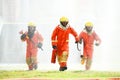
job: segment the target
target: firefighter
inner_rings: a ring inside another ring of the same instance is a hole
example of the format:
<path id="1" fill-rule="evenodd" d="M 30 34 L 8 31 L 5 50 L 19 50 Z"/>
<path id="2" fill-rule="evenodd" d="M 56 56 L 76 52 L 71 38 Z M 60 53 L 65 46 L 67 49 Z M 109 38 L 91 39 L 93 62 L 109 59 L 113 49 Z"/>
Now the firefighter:
<path id="1" fill-rule="evenodd" d="M 51 38 L 53 51 L 52 52 L 51 63 L 55 63 L 56 59 L 57 58 L 59 65 L 60 66 L 59 71 L 62 71 L 67 70 L 67 61 L 69 53 L 69 44 L 68 46 L 69 42 L 69 34 L 72 34 L 75 38 L 76 42 L 75 40 L 76 44 L 78 41 L 78 36 L 75 30 L 68 24 L 69 22 L 68 18 L 64 17 L 61 17 L 60 20 L 60 24 L 56 26 L 56 27 L 53 31 Z"/>
<path id="2" fill-rule="evenodd" d="M 83 41 L 83 56 L 81 60 L 81 64 L 85 64 L 83 63 L 86 62 L 85 65 L 85 69 L 88 70 L 90 69 L 92 62 L 93 53 L 93 49 L 94 41 L 96 41 L 95 44 L 97 46 L 99 46 L 101 42 L 101 40 L 94 30 L 93 29 L 93 23 L 91 22 L 86 22 L 85 25 L 85 27 L 81 33 L 79 35 L 79 40 L 81 45 Z"/>
<path id="3" fill-rule="evenodd" d="M 26 41 L 27 46 L 26 53 L 26 62 L 28 66 L 29 70 L 31 70 L 35 69 L 36 70 L 38 66 L 37 61 L 37 56 L 38 52 L 37 54 L 38 50 L 38 46 L 41 47 L 42 47 L 43 39 L 42 35 L 36 30 L 36 27 L 34 23 L 30 22 L 29 24 L 28 22 L 28 31 L 24 32 L 22 31 L 19 33 L 23 35 L 21 35 L 21 40 L 24 41 Z"/>

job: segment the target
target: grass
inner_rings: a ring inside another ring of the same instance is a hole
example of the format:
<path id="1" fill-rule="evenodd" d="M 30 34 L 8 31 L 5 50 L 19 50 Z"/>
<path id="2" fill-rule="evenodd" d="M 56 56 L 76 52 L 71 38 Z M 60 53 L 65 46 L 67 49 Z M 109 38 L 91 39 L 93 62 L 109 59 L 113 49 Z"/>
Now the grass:
<path id="1" fill-rule="evenodd" d="M 47 72 L 43 71 L 45 72 L 36 70 L 34 71 L 21 71 L 23 70 L 19 71 L 2 71 L 1 69 L 0 74 L 0 79 L 15 78 L 103 78 L 116 77 L 120 77 L 120 72 L 114 72 L 100 71 L 66 71 L 62 72 L 58 71 L 45 71 Z"/>

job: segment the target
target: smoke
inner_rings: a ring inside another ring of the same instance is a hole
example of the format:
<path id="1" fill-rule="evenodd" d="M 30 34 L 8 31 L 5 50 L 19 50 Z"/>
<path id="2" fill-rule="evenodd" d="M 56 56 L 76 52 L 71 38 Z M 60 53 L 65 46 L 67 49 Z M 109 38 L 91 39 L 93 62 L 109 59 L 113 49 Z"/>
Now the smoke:
<path id="1" fill-rule="evenodd" d="M 50 0 L 48 3 L 48 0 L 44 0 L 41 4 L 41 0 L 22 0 L 21 2 L 14 0 L 14 6 L 11 5 L 4 0 L 3 3 L 4 8 L 3 6 L 4 11 L 2 12 L 3 14 L 4 15 L 0 17 L 0 42 L 1 46 L 0 47 L 0 51 L 1 55 L 0 56 L 0 63 L 25 63 L 25 61 L 26 43 L 21 42 L 20 39 L 19 31 L 22 30 L 27 30 L 27 25 L 26 25 L 29 20 L 32 21 L 36 22 L 37 26 L 37 30 L 42 34 L 44 38 L 43 51 L 39 50 L 38 55 L 38 60 L 40 63 L 40 65 L 49 64 L 50 66 L 50 60 L 52 48 L 51 45 L 51 34 L 53 30 L 59 23 L 59 18 L 63 16 L 67 16 L 69 20 L 70 25 L 78 32 L 79 35 L 80 31 L 84 28 L 84 23 L 87 21 L 92 21 L 94 25 L 94 29 L 98 35 L 99 35 L 102 40 L 102 44 L 98 47 L 94 46 L 94 54 L 93 59 L 92 70 L 113 70 L 118 69 L 116 70 L 120 71 L 120 60 L 119 56 L 120 56 L 119 52 L 120 42 L 119 44 L 120 38 L 118 34 L 120 34 L 119 29 L 120 31 L 120 23 L 119 25 L 120 17 L 120 9 L 119 4 L 120 2 L 117 0 L 99 0 L 101 1 L 95 0 Z M 72 69 L 71 65 L 76 65 L 76 64 L 83 67 L 80 63 L 79 53 L 76 48 L 76 45 L 74 44 L 75 40 L 74 40 L 73 36 L 70 36 L 70 42 L 69 46 L 70 50 L 70 54 L 68 60 L 68 64 Z M 6 19 L 5 20 L 3 25 L 3 21 L 2 18 Z M 5 22 L 6 21 L 10 23 L 11 24 L 5 23 Z M 22 24 L 16 24 L 20 22 Z M 9 4 L 9 6 L 6 5 Z"/>
<path id="2" fill-rule="evenodd" d="M 0 34 L 1 36 L 1 32 L 3 25 L 3 21 L 1 17 L 0 18 Z"/>

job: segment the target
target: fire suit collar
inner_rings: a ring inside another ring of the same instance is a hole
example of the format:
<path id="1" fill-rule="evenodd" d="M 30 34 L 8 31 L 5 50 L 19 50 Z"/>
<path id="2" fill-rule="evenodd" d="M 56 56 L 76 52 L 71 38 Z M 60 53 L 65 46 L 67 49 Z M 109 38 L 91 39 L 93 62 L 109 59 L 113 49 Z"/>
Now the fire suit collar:
<path id="1" fill-rule="evenodd" d="M 60 24 L 60 26 L 59 27 L 65 30 L 69 27 L 69 24 L 66 25 L 68 26 L 64 27 L 64 26 Z"/>

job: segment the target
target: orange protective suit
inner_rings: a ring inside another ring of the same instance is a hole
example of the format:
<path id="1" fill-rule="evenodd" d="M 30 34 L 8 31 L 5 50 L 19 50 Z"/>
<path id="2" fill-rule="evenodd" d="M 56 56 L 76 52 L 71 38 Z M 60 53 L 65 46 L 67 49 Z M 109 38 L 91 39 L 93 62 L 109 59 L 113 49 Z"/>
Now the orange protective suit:
<path id="1" fill-rule="evenodd" d="M 56 57 L 56 55 L 60 66 L 61 67 L 66 67 L 67 66 L 67 62 L 69 51 L 69 45 L 68 47 L 69 41 L 69 34 L 72 34 L 75 38 L 77 42 L 78 40 L 78 36 L 74 29 L 72 27 L 68 26 L 65 28 L 64 28 L 60 25 L 58 25 L 54 30 L 52 34 L 51 41 L 52 39 L 52 46 L 55 45 L 53 46 L 57 46 L 57 50 L 55 50 L 53 49 L 52 57 L 51 60 L 52 58 L 51 62 L 54 63 L 56 62 L 53 62 L 57 59 L 55 59 Z"/>
<path id="2" fill-rule="evenodd" d="M 83 41 L 83 53 L 84 57 L 86 60 L 86 69 L 89 69 L 91 65 L 92 61 L 93 51 L 94 46 L 93 48 L 94 42 L 95 41 L 96 41 L 100 44 L 101 43 L 101 39 L 99 37 L 95 32 L 96 31 L 92 31 L 89 35 L 86 30 L 84 30 L 80 33 L 79 37 L 80 41 Z"/>
<path id="3" fill-rule="evenodd" d="M 97 42 L 101 43 L 101 40 L 95 32 L 94 30 L 91 34 L 89 34 L 85 31 L 87 30 L 84 30 L 80 33 L 79 38 L 81 40 L 83 40 L 84 49 L 83 52 L 84 57 L 87 57 L 91 59 L 93 54 L 93 48 L 94 40 L 99 41 Z"/>
<path id="4" fill-rule="evenodd" d="M 21 41 L 26 41 L 27 45 L 26 54 L 26 62 L 28 65 L 30 70 L 32 68 L 33 64 L 37 64 L 37 55 L 38 53 L 37 54 L 38 50 L 37 44 L 40 42 L 41 44 L 43 42 L 43 38 L 41 34 L 38 33 L 38 31 L 35 31 L 34 36 L 32 37 L 32 41 L 30 40 L 28 36 L 27 37 L 28 33 L 29 32 L 24 33 L 26 34 L 26 38 Z M 34 41 L 34 43 L 32 42 L 33 41 Z"/>

